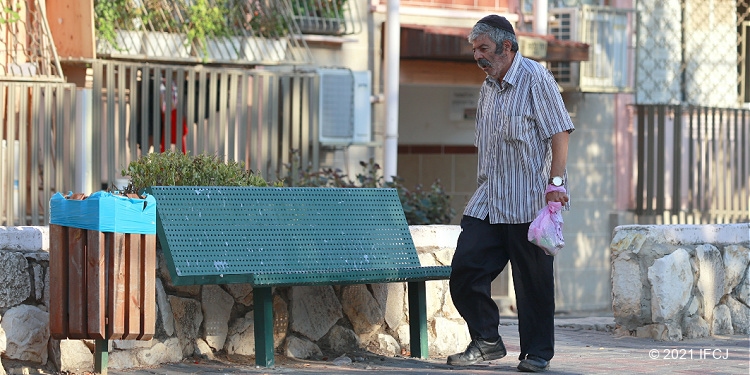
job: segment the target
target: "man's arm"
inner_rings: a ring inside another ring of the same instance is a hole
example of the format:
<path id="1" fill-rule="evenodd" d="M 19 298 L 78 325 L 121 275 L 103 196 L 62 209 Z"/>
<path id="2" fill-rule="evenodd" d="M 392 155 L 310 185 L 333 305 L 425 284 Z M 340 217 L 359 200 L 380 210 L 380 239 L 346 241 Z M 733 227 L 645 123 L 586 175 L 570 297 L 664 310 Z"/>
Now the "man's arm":
<path id="1" fill-rule="evenodd" d="M 564 176 L 567 160 L 569 136 L 569 131 L 563 131 L 553 135 L 551 139 L 552 155 L 550 175 L 549 177 L 558 176 Z M 546 202 L 555 201 L 565 203 L 568 201 L 569 197 L 565 193 L 559 192 L 550 192 L 546 194 Z"/>

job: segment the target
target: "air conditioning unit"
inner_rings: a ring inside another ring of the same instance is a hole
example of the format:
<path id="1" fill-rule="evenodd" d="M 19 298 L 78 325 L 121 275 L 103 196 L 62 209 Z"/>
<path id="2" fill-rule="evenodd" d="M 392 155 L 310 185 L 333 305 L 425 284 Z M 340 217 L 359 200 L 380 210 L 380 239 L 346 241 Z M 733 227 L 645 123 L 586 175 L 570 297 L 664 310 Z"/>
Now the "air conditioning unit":
<path id="1" fill-rule="evenodd" d="M 318 113 L 319 135 L 319 141 L 323 144 L 361 144 L 371 142 L 371 71 L 354 71 L 347 69 L 326 69 L 317 69 L 319 77 L 319 109 Z"/>
<path id="2" fill-rule="evenodd" d="M 621 92 L 630 91 L 628 75 L 628 31 L 629 14 L 633 10 L 601 6 L 589 6 L 585 5 L 578 8 L 553 8 L 549 10 L 551 19 L 548 25 L 549 34 L 554 35 L 556 39 L 575 41 L 589 44 L 590 56 L 589 61 L 579 62 L 551 62 L 548 67 L 555 77 L 559 85 L 565 90 L 575 90 L 587 92 Z"/>
<path id="3" fill-rule="evenodd" d="M 548 24 L 548 32 L 559 40 L 579 41 L 580 39 L 578 32 L 578 20 L 579 8 L 554 8 L 549 10 L 550 20 Z M 563 90 L 574 90 L 578 89 L 579 75 L 580 70 L 579 63 L 571 62 L 549 62 L 549 68 L 558 83 Z"/>

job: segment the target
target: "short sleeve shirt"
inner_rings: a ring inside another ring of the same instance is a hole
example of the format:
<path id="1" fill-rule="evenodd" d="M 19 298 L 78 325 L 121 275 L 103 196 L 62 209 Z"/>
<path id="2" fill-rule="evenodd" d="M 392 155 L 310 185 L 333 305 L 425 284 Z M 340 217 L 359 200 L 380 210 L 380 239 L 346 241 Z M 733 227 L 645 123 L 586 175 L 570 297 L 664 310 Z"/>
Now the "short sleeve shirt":
<path id="1" fill-rule="evenodd" d="M 548 183 L 551 164 L 551 136 L 564 131 L 572 132 L 574 127 L 552 74 L 543 66 L 537 62 L 523 57 L 520 53 L 516 53 L 515 58 L 501 83 L 488 76 L 480 89 L 476 118 L 475 145 L 478 149 L 478 187 L 464 210 L 464 215 L 482 219 L 488 216 L 491 224 L 501 223 L 516 224 L 531 222 L 545 203 L 545 190 Z"/>

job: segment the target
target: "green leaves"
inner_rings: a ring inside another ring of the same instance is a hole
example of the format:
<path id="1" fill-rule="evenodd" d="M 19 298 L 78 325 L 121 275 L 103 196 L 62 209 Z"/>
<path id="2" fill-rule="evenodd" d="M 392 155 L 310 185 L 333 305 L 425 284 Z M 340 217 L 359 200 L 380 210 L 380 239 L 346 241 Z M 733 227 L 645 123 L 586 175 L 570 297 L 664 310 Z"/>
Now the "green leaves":
<path id="1" fill-rule="evenodd" d="M 17 22 L 21 20 L 20 13 L 19 13 L 22 9 L 22 5 L 19 1 L 14 7 L 12 6 L 7 6 L 0 8 L 1 13 L 0 14 L 0 25 L 8 24 Z"/>
<path id="2" fill-rule="evenodd" d="M 207 37 L 223 37 L 232 35 L 227 21 L 230 17 L 228 8 L 225 0 L 216 0 L 213 5 L 207 0 L 196 0 L 187 9 L 188 25 L 187 30 L 188 39 L 195 42 L 202 50 L 204 55 L 207 55 Z"/>
<path id="3" fill-rule="evenodd" d="M 302 169 L 297 165 L 298 158 L 296 153 L 293 157 L 294 162 L 286 166 L 289 171 L 288 175 L 284 180 L 284 186 L 327 187 L 370 188 L 384 187 L 397 189 L 408 224 L 412 225 L 449 224 L 455 215 L 455 211 L 450 204 L 450 196 L 444 191 L 438 179 L 426 191 L 421 185 L 417 185 L 414 190 L 410 190 L 405 187 L 403 178 L 394 175 L 392 182 L 385 182 L 384 177 L 380 175 L 381 167 L 371 159 L 367 162 L 359 161 L 363 169 L 363 173 L 358 174 L 355 181 L 350 180 L 347 175 L 342 173 L 340 169 L 325 168 L 315 171 L 310 168 Z"/>

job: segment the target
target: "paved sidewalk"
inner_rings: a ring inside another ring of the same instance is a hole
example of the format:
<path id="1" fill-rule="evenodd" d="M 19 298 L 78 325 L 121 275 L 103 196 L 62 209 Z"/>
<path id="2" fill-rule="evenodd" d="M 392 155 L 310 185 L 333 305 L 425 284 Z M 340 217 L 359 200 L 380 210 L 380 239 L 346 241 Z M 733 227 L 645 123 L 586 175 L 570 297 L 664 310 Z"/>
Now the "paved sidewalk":
<path id="1" fill-rule="evenodd" d="M 614 325 L 613 318 L 595 318 L 556 319 L 556 354 L 547 373 L 555 374 L 750 374 L 750 337 L 743 335 L 735 335 L 669 342 L 663 342 L 642 338 L 616 336 L 610 332 Z M 447 366 L 445 358 L 417 359 L 401 357 L 384 357 L 365 352 L 350 353 L 344 358 L 315 361 L 290 359 L 277 355 L 275 368 L 256 368 L 251 358 L 233 358 L 220 361 L 186 361 L 174 364 L 166 364 L 157 368 L 109 371 L 109 375 L 211 375 L 234 374 L 374 374 L 392 375 L 403 374 L 435 375 L 440 374 L 478 374 L 517 373 L 519 349 L 517 326 L 513 318 L 501 321 L 501 332 L 509 355 L 502 359 L 466 367 Z M 350 359 L 352 362 L 336 365 L 343 359 Z"/>

